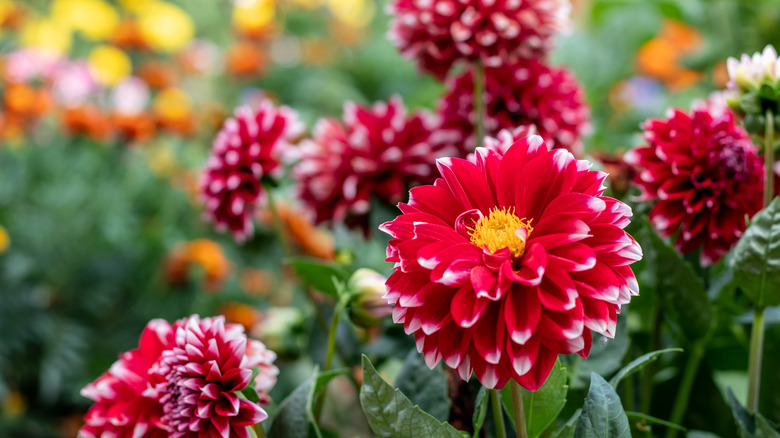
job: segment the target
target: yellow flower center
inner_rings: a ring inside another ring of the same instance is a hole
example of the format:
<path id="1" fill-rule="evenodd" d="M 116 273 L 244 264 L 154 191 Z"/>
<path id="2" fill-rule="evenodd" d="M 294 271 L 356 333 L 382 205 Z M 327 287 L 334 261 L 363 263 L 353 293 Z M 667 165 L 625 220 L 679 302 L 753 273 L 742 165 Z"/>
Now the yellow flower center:
<path id="1" fill-rule="evenodd" d="M 505 248 L 509 249 L 513 258 L 521 257 L 525 250 L 525 244 L 533 229 L 529 220 L 515 216 L 513 206 L 508 209 L 498 207 L 491 210 L 488 216 L 483 216 L 469 231 L 471 242 L 480 247 L 487 247 L 493 253 Z"/>

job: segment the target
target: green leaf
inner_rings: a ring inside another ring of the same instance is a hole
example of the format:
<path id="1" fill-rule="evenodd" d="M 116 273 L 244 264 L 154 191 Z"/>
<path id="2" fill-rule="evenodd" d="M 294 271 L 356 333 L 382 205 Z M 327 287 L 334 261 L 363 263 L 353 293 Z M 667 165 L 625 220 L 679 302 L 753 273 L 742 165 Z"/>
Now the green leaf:
<path id="1" fill-rule="evenodd" d="M 728 393 L 728 397 L 737 426 L 741 438 L 780 438 L 780 431 L 759 413 L 753 414 L 740 404 L 729 387 Z"/>
<path id="2" fill-rule="evenodd" d="M 339 265 L 308 257 L 290 257 L 285 260 L 293 269 L 302 282 L 318 291 L 337 298 L 339 294 L 339 289 L 336 282 L 346 282 L 349 276 L 348 272 Z"/>
<path id="3" fill-rule="evenodd" d="M 440 421 L 446 421 L 449 415 L 451 401 L 448 396 L 448 390 L 447 379 L 440 364 L 433 370 L 429 369 L 424 360 L 423 356 L 414 349 L 412 349 L 405 360 L 402 368 L 396 379 L 396 386 L 410 401 L 421 409 Z"/>
<path id="4" fill-rule="evenodd" d="M 424 436 L 434 438 L 461 438 L 461 434 L 457 430 L 447 423 L 442 423 L 413 405 L 399 390 L 395 389 L 380 376 L 368 358 L 364 355 L 362 360 L 363 372 L 363 382 L 360 392 L 360 401 L 371 428 L 378 437 L 411 438 Z"/>
<path id="5" fill-rule="evenodd" d="M 544 431 L 557 417 L 565 405 L 568 388 L 566 383 L 567 375 L 567 368 L 558 359 L 544 384 L 536 391 L 529 391 L 522 388 L 523 403 L 526 419 L 526 424 L 529 438 L 539 437 Z M 511 394 L 511 387 L 507 384 L 500 392 L 503 407 L 511 419 L 514 427 L 514 413 Z"/>
<path id="6" fill-rule="evenodd" d="M 780 198 L 776 197 L 768 207 L 757 214 L 735 247 L 733 254 L 731 266 L 740 287 L 753 301 L 757 307 L 780 305 L 780 288 L 769 286 L 780 284 Z"/>
<path id="7" fill-rule="evenodd" d="M 621 380 L 628 375 L 629 375 L 640 370 L 649 363 L 655 361 L 662 354 L 672 352 L 681 352 L 684 350 L 680 348 L 669 348 L 647 353 L 635 359 L 624 367 L 609 381 L 612 387 L 616 389 Z"/>
<path id="8" fill-rule="evenodd" d="M 696 340 L 704 337 L 710 330 L 714 320 L 712 308 L 702 281 L 690 264 L 683 259 L 675 250 L 670 247 L 653 231 L 648 222 L 644 220 L 644 225 L 637 234 L 638 239 L 643 248 L 650 248 L 645 258 L 646 268 L 654 278 L 656 282 L 656 291 L 662 302 L 664 313 L 685 338 L 689 340 Z"/>
<path id="9" fill-rule="evenodd" d="M 626 412 L 626 416 L 632 421 L 638 422 L 643 421 L 650 424 L 656 424 L 664 426 L 668 428 L 679 430 L 683 432 L 687 432 L 687 429 L 677 424 L 648 415 L 640 412 Z"/>
<path id="10" fill-rule="evenodd" d="M 756 425 L 755 438 L 780 438 L 780 434 L 774 426 L 770 424 L 768 420 L 758 413 L 755 415 Z"/>
<path id="11" fill-rule="evenodd" d="M 610 384 L 597 374 L 592 373 L 590 388 L 574 433 L 574 438 L 607 437 L 612 438 L 631 437 L 629 424 L 620 399 Z"/>
<path id="12" fill-rule="evenodd" d="M 486 397 L 487 391 L 484 386 L 480 386 L 480 388 L 476 396 L 475 403 L 475 408 L 472 420 L 474 428 L 474 436 L 480 436 L 479 434 L 485 420 L 488 408 L 487 407 L 488 397 Z"/>
<path id="13" fill-rule="evenodd" d="M 315 394 L 322 390 L 328 382 L 337 376 L 345 374 L 350 370 L 340 369 L 320 373 L 315 369 L 313 376 L 300 385 L 282 401 L 268 431 L 268 435 L 272 437 L 299 438 L 308 438 L 310 426 L 312 427 L 316 436 L 320 435 L 316 424 L 313 419 L 312 404 Z"/>

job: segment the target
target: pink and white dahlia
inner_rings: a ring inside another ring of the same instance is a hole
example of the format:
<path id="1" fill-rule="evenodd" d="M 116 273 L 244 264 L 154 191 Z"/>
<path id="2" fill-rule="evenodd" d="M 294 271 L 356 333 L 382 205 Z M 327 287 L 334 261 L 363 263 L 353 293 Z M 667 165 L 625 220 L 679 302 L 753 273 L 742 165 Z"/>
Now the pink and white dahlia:
<path id="1" fill-rule="evenodd" d="M 153 372 L 154 391 L 158 393 L 164 414 L 161 419 L 167 427 L 170 438 L 198 437 L 247 438 L 250 434 L 247 428 L 266 419 L 268 414 L 257 404 L 238 395 L 251 384 L 253 370 L 248 366 L 252 359 L 246 355 L 247 341 L 242 325 L 225 323 L 223 317 L 201 318 L 192 316 L 176 324 L 173 347 L 164 351 Z"/>
<path id="2" fill-rule="evenodd" d="M 700 261 L 704 266 L 716 263 L 735 245 L 746 228 L 746 217 L 751 217 L 762 208 L 763 177 L 762 161 L 746 132 L 736 124 L 734 115 L 721 105 L 713 106 L 702 103 L 689 112 L 679 109 L 671 109 L 665 119 L 648 119 L 642 126 L 647 144 L 629 151 L 624 158 L 628 163 L 638 167 L 639 172 L 634 181 L 642 190 L 641 201 L 657 201 L 650 212 L 650 221 L 659 234 L 669 238 L 676 234 L 674 245 L 679 252 L 687 253 L 701 248 Z"/>
<path id="3" fill-rule="evenodd" d="M 169 437 L 162 419 L 163 410 L 154 391 L 150 391 L 150 370 L 161 356 L 163 351 L 171 347 L 173 343 L 173 330 L 170 324 L 162 320 L 153 320 L 148 323 L 141 336 L 138 348 L 121 354 L 119 360 L 97 379 L 82 389 L 81 394 L 96 402 L 85 415 L 85 423 L 78 436 L 99 438 L 106 437 L 135 437 L 164 438 Z"/>
<path id="4" fill-rule="evenodd" d="M 440 79 L 445 77 L 453 65 L 459 62 L 472 63 L 480 60 L 485 66 L 495 67 L 514 62 L 522 58 L 541 58 L 554 46 L 553 37 L 555 33 L 567 30 L 569 26 L 570 2 L 565 0 L 394 0 L 388 8 L 394 16 L 388 36 L 406 58 L 415 59 L 420 69 L 430 72 Z"/>
<path id="5" fill-rule="evenodd" d="M 253 234 L 253 224 L 252 219 L 255 208 L 263 196 L 263 187 L 261 179 L 277 177 L 281 169 L 279 158 L 292 140 L 302 133 L 304 125 L 298 120 L 296 112 L 287 107 L 276 108 L 269 99 L 264 99 L 253 109 L 247 106 L 239 107 L 232 118 L 228 118 L 214 140 L 210 156 L 201 175 L 200 186 L 201 197 L 205 207 L 205 216 L 216 224 L 218 231 L 229 229 L 237 241 L 243 241 Z"/>
<path id="6" fill-rule="evenodd" d="M 393 319 L 416 337 L 417 347 L 431 368 L 442 359 L 465 380 L 474 373 L 486 388 L 501 388 L 512 378 L 531 391 L 540 387 L 547 378 L 559 353 L 588 356 L 592 343 L 591 330 L 612 338 L 615 334 L 617 312 L 639 291 L 637 282 L 629 265 L 643 256 L 635 240 L 623 230 L 632 214 L 630 207 L 617 200 L 603 196 L 605 173 L 589 170 L 590 164 L 561 149 L 549 150 L 540 136 L 530 136 L 514 144 L 504 155 L 480 147 L 476 152 L 475 163 L 455 158 L 441 158 L 437 164 L 442 177 L 433 184 L 412 188 L 408 204 L 399 204 L 402 214 L 379 228 L 391 235 L 386 260 L 397 264 L 387 283 L 387 300 L 394 305 Z"/>
<path id="7" fill-rule="evenodd" d="M 537 60 L 526 60 L 514 64 L 485 69 L 485 91 L 483 95 L 485 112 L 483 123 L 487 135 L 494 136 L 503 128 L 527 125 L 534 125 L 538 133 L 550 147 L 564 148 L 576 154 L 582 153 L 582 137 L 590 128 L 589 119 L 590 115 L 581 85 L 568 70 L 549 67 Z M 474 127 L 477 119 L 473 104 L 473 72 L 466 72 L 448 82 L 446 93 L 436 107 L 441 121 L 440 130 L 442 138 L 446 138 L 453 144 L 463 144 L 467 151 L 473 151 L 477 144 Z"/>
<path id="8" fill-rule="evenodd" d="M 254 388 L 258 394 L 260 405 L 268 405 L 271 401 L 269 393 L 276 383 L 279 370 L 273 363 L 277 357 L 276 353 L 270 350 L 261 342 L 256 340 L 248 339 L 246 349 L 246 359 L 245 367 L 259 370 L 254 379 Z"/>
<path id="9" fill-rule="evenodd" d="M 408 115 L 401 98 L 393 97 L 387 102 L 378 102 L 368 108 L 349 102 L 345 105 L 343 120 L 323 119 L 315 125 L 313 138 L 300 144 L 300 160 L 293 170 L 293 175 L 299 182 L 298 195 L 314 213 L 316 223 L 344 221 L 348 226 L 368 231 L 368 215 L 372 195 L 382 202 L 393 203 L 401 202 L 410 186 L 433 181 L 435 169 L 434 164 L 435 158 L 449 153 L 450 149 L 437 139 L 434 130 L 437 124 L 436 118 L 426 112 L 418 111 Z"/>

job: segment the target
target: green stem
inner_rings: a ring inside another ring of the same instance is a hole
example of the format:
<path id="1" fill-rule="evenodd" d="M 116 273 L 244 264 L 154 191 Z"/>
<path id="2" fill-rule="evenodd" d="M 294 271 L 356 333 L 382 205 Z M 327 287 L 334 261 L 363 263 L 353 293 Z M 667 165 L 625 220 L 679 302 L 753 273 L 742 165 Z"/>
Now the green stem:
<path id="1" fill-rule="evenodd" d="M 474 65 L 474 81 L 473 104 L 476 115 L 475 128 L 476 142 L 476 146 L 481 146 L 484 138 L 484 111 L 483 98 L 485 82 L 485 76 L 484 67 L 480 61 L 476 61 Z"/>
<path id="2" fill-rule="evenodd" d="M 516 433 L 518 438 L 528 438 L 526 422 L 521 388 L 519 384 L 513 379 L 510 380 L 515 426 Z"/>
<path id="3" fill-rule="evenodd" d="M 287 239 L 285 229 L 280 216 L 276 207 L 275 198 L 273 194 L 274 187 L 267 183 L 263 183 L 268 199 L 268 204 L 272 219 L 273 224 L 284 252 L 285 256 L 289 257 L 293 255 L 292 251 Z"/>
<path id="4" fill-rule="evenodd" d="M 774 122 L 772 110 L 767 110 L 766 116 L 764 142 L 764 161 L 765 167 L 764 194 L 764 208 L 766 208 L 771 202 L 774 196 L 774 173 L 773 169 L 774 161 Z"/>
<path id="5" fill-rule="evenodd" d="M 343 310 L 345 306 L 345 300 L 340 300 L 336 307 L 335 307 L 328 334 L 328 338 L 325 363 L 321 371 L 322 372 L 330 371 L 331 366 L 336 344 L 335 342 L 337 329 L 341 316 Z M 315 421 L 319 422 L 320 416 L 324 402 L 326 389 L 323 389 L 318 396 L 313 411 Z"/>
<path id="6" fill-rule="evenodd" d="M 499 391 L 495 389 L 489 389 L 488 391 L 489 393 L 493 415 L 494 425 L 495 430 L 496 438 L 506 438 L 506 434 L 503 417 L 502 407 L 499 395 Z"/>
<path id="7" fill-rule="evenodd" d="M 641 397 L 640 408 L 641 412 L 651 414 L 654 379 L 657 368 L 657 362 L 653 361 L 645 367 L 641 374 Z M 663 322 L 663 316 L 660 305 L 657 301 L 652 308 L 652 318 L 653 324 L 650 336 L 648 351 L 655 351 L 659 349 L 660 343 L 660 333 Z"/>
<path id="8" fill-rule="evenodd" d="M 266 436 L 263 429 L 262 424 L 263 423 L 258 423 L 253 426 L 253 427 L 256 434 L 258 438 L 265 438 Z"/>
<path id="9" fill-rule="evenodd" d="M 695 343 L 687 361 L 682 379 L 678 387 L 677 396 L 674 403 L 670 419 L 671 423 L 677 424 L 681 423 L 688 406 L 690 395 L 700 363 L 705 351 L 705 346 L 709 337 L 708 335 L 700 339 Z M 666 438 L 672 438 L 676 437 L 678 430 L 671 428 L 667 428 Z"/>
<path id="10" fill-rule="evenodd" d="M 748 386 L 747 409 L 752 412 L 757 412 L 759 399 L 760 381 L 762 355 L 764 332 L 764 307 L 754 309 L 754 318 L 751 336 L 749 361 L 748 370 Z"/>

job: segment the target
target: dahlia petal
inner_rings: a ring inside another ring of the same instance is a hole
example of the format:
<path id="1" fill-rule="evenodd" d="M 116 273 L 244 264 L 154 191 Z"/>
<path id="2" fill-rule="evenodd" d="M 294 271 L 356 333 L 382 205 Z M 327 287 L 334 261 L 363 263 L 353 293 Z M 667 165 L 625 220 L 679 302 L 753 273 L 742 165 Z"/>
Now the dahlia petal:
<path id="1" fill-rule="evenodd" d="M 217 415 L 225 417 L 238 415 L 239 407 L 239 399 L 234 394 L 230 393 L 223 393 L 219 400 L 215 404 L 215 411 Z"/>
<path id="2" fill-rule="evenodd" d="M 522 376 L 529 372 L 533 367 L 539 353 L 540 345 L 539 341 L 535 339 L 531 339 L 523 345 L 518 345 L 512 340 L 507 340 L 506 349 L 509 355 L 512 367 L 516 377 Z"/>
<path id="3" fill-rule="evenodd" d="M 515 272 L 511 268 L 511 266 L 504 264 L 507 269 L 502 268 L 502 273 L 513 281 L 530 286 L 538 286 L 541 282 L 545 273 L 547 265 L 547 253 L 542 245 L 537 242 L 534 242 L 529 245 L 526 253 L 523 258 L 521 269 Z"/>
<path id="4" fill-rule="evenodd" d="M 442 264 L 436 267 L 431 273 L 431 281 L 437 283 L 453 287 L 459 287 L 471 277 L 471 272 L 475 265 L 473 261 L 460 259 L 446 265 Z"/>
<path id="5" fill-rule="evenodd" d="M 516 187 L 523 187 L 522 191 L 516 188 L 514 203 L 518 217 L 531 218 L 540 218 L 545 207 L 555 198 L 569 192 L 574 184 L 577 176 L 575 160 L 571 153 L 563 149 L 557 149 L 547 152 L 529 161 L 523 168 L 523 172 L 518 175 L 515 183 Z"/>
<path id="6" fill-rule="evenodd" d="M 529 342 L 538 324 L 542 311 L 542 307 L 538 298 L 539 292 L 537 288 L 524 287 L 517 285 L 510 292 L 506 294 L 503 309 L 504 313 L 503 317 L 512 342 L 523 345 Z"/>
<path id="7" fill-rule="evenodd" d="M 567 214 L 574 216 L 587 223 L 591 222 L 598 217 L 601 213 L 605 211 L 607 205 L 605 201 L 598 197 L 590 196 L 580 193 L 565 193 L 551 200 L 544 210 L 543 215 Z"/>
<path id="8" fill-rule="evenodd" d="M 420 249 L 417 253 L 416 261 L 418 265 L 426 269 L 431 270 L 437 267 L 443 261 L 440 256 L 442 252 L 451 246 L 451 243 L 437 241 L 437 242 L 430 243 L 420 248 Z"/>
<path id="9" fill-rule="evenodd" d="M 549 310 L 561 312 L 570 310 L 575 307 L 578 294 L 576 286 L 569 273 L 560 266 L 556 264 L 548 263 L 547 269 L 543 281 L 539 288 L 538 296 L 542 306 Z"/>
<path id="10" fill-rule="evenodd" d="M 449 187 L 451 192 L 461 204 L 463 210 L 469 210 L 475 208 L 479 210 L 484 214 L 488 214 L 491 207 L 495 206 L 495 201 L 492 195 L 492 190 L 485 178 L 485 174 L 478 169 L 476 165 L 464 159 L 450 158 L 441 158 L 437 160 L 437 166 L 442 175 Z"/>
<path id="11" fill-rule="evenodd" d="M 409 190 L 409 200 L 408 204 L 421 210 L 421 211 L 430 213 L 438 217 L 451 226 L 462 211 L 458 202 L 449 191 L 442 187 L 430 186 L 418 186 Z"/>
<path id="12" fill-rule="evenodd" d="M 541 387 L 551 372 L 557 358 L 557 353 L 541 346 L 536 359 L 530 371 L 522 375 L 517 376 L 516 378 L 519 384 L 530 391 L 535 391 Z"/>
<path id="13" fill-rule="evenodd" d="M 443 359 L 447 365 L 454 369 L 459 366 L 468 349 L 471 342 L 471 338 L 472 330 L 463 330 L 456 324 L 451 321 L 441 329 L 439 337 L 440 343 L 440 349 Z"/>
<path id="14" fill-rule="evenodd" d="M 517 185 L 518 175 L 521 169 L 526 172 L 524 168 L 529 161 L 548 151 L 546 144 L 541 139 L 538 135 L 532 139 L 520 140 L 529 144 L 529 148 L 519 147 L 511 147 L 504 156 L 499 165 L 495 186 L 497 190 L 497 201 L 499 206 L 506 207 L 515 206 L 515 192 Z"/>
<path id="15" fill-rule="evenodd" d="M 553 259 L 549 262 L 555 264 L 570 272 L 577 272 L 587 270 L 594 267 L 597 259 L 596 255 L 591 247 L 582 243 L 572 243 L 565 245 L 556 247 L 546 254 Z M 641 259 L 641 252 L 638 257 Z"/>
<path id="16" fill-rule="evenodd" d="M 213 430 L 222 438 L 230 438 L 230 425 L 229 421 L 226 417 L 218 416 L 211 419 L 211 425 Z"/>
<path id="17" fill-rule="evenodd" d="M 471 270 L 470 277 L 473 288 L 478 298 L 484 297 L 493 300 L 497 299 L 497 292 L 495 287 L 497 282 L 496 276 L 490 270 L 483 266 L 478 265 Z"/>
<path id="18" fill-rule="evenodd" d="M 465 328 L 471 327 L 483 316 L 491 301 L 487 299 L 477 298 L 476 294 L 469 282 L 460 287 L 453 297 L 451 303 L 451 314 L 454 320 L 460 327 Z"/>
<path id="19" fill-rule="evenodd" d="M 565 214 L 557 214 L 559 215 L 546 216 L 539 221 L 535 226 L 528 243 L 535 242 L 541 244 L 548 250 L 556 246 L 579 241 L 584 239 L 590 236 L 590 227 L 583 221 L 573 216 Z"/>
<path id="20" fill-rule="evenodd" d="M 480 335 L 473 338 L 475 348 L 481 357 L 487 362 L 491 364 L 498 364 L 501 358 L 505 335 L 506 334 L 504 319 L 500 317 L 500 306 L 496 304 L 492 304 L 488 308 L 483 318 L 481 318 L 473 328 Z"/>

